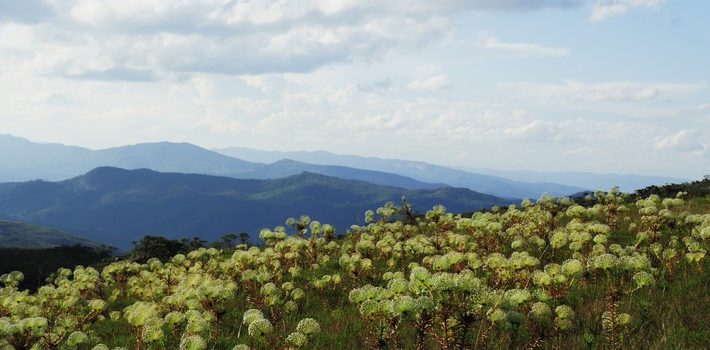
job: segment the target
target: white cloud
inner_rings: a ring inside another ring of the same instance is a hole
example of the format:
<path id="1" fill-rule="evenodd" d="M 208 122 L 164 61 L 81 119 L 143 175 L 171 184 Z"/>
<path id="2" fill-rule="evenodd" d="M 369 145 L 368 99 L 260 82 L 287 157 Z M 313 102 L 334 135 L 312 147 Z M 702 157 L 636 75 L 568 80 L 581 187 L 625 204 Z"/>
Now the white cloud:
<path id="1" fill-rule="evenodd" d="M 569 55 L 569 50 L 562 48 L 549 47 L 536 44 L 515 42 L 504 42 L 495 37 L 489 36 L 482 36 L 478 42 L 478 46 L 485 49 L 494 50 L 517 56 L 521 56 L 525 57 L 530 56 L 565 56 Z"/>
<path id="2" fill-rule="evenodd" d="M 183 2 L 126 0 L 122 1 L 83 1 L 54 3 L 56 15 L 41 25 L 18 26 L 11 23 L 3 26 L 16 31 L 22 28 L 24 40 L 12 40 L 0 44 L 0 53 L 22 51 L 22 62 L 32 62 L 31 73 L 50 74 L 66 77 L 115 80 L 124 75 L 129 81 L 180 73 L 203 72 L 234 75 L 280 72 L 306 72 L 337 63 L 378 59 L 388 52 L 416 50 L 447 35 L 453 28 L 449 10 L 423 12 L 414 8 L 400 14 L 395 11 L 404 5 L 384 7 L 366 3 L 306 1 L 302 3 L 278 1 L 267 2 L 245 1 L 236 2 L 210 1 Z"/>
<path id="3" fill-rule="evenodd" d="M 666 0 L 597 0 L 592 6 L 592 12 L 589 19 L 594 22 L 602 21 L 611 17 L 623 14 L 634 8 L 640 7 L 643 8 L 655 8 L 663 4 Z"/>
<path id="4" fill-rule="evenodd" d="M 448 76 L 444 74 L 441 74 L 430 77 L 421 79 L 414 80 L 407 85 L 407 88 L 417 91 L 437 91 L 451 88 L 452 84 Z"/>
<path id="5" fill-rule="evenodd" d="M 122 74 L 106 74 L 101 72 L 151 72 L 144 74 L 157 77 L 171 73 L 200 72 L 241 75 L 275 72 L 306 72 L 333 64 L 361 60 L 376 60 L 392 50 L 405 51 L 438 42 L 455 28 L 452 18 L 468 11 L 528 11 L 550 8 L 579 7 L 584 0 L 549 0 L 539 1 L 517 0 L 445 0 L 433 2 L 422 0 L 407 1 L 345 0 L 332 1 L 312 0 L 295 1 L 265 0 L 224 1 L 220 0 L 173 1 L 161 0 L 29 0 L 0 3 L 0 21 L 38 23 L 32 27 L 32 41 L 15 44 L 21 46 L 32 45 L 35 49 L 25 53 L 44 74 L 114 80 Z M 503 43 L 494 39 L 486 44 L 498 49 L 527 54 L 561 55 L 565 50 L 518 43 Z M 127 74 L 129 81 L 137 78 L 132 74 Z"/>
<path id="6" fill-rule="evenodd" d="M 502 84 L 503 89 L 511 90 L 519 94 L 536 98 L 543 98 L 558 101 L 589 102 L 639 102 L 657 99 L 663 95 L 685 94 L 698 92 L 706 88 L 706 84 L 686 83 L 646 83 L 624 82 L 585 83 L 573 81 L 568 81 L 563 83 L 557 84 L 524 83 Z"/>
<path id="7" fill-rule="evenodd" d="M 558 140 L 559 127 L 552 123 L 536 119 L 526 123 L 512 127 L 506 128 L 504 129 L 504 133 L 510 136 L 521 140 L 525 140 L 535 142 L 553 142 Z"/>
<path id="8" fill-rule="evenodd" d="M 684 129 L 661 138 L 655 143 L 655 149 L 661 150 L 684 151 L 701 151 L 705 148 L 700 141 L 702 134 L 700 131 L 696 130 Z"/>

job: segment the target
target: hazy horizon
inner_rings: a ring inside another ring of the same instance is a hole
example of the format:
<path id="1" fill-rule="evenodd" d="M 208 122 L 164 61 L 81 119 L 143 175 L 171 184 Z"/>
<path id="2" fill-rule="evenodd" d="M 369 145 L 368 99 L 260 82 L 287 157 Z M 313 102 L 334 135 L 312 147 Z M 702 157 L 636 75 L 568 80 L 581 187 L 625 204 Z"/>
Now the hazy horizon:
<path id="1" fill-rule="evenodd" d="M 274 151 L 328 151 L 333 153 L 423 161 L 457 168 L 608 173 L 700 178 L 710 172 L 710 87 L 708 24 L 704 17 L 710 4 L 660 0 L 545 0 L 405 2 L 345 1 L 260 2 L 244 1 L 34 1 L 0 3 L 0 132 L 42 143 L 58 143 L 96 149 L 148 142 L 189 142 L 206 148 L 241 147 Z"/>

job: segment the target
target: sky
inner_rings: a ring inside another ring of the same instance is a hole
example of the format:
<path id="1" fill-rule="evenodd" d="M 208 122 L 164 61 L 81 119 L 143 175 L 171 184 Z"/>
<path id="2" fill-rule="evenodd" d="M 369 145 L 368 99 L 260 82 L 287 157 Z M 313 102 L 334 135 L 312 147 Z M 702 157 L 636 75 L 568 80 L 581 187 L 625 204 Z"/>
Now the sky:
<path id="1" fill-rule="evenodd" d="M 190 142 L 207 148 L 237 146 L 271 150 L 325 150 L 338 153 L 417 160 L 458 167 L 518 170 L 611 172 L 698 178 L 710 172 L 710 24 L 707 20 L 710 2 L 687 0 L 329 0 L 205 0 L 183 1 L 161 0 L 0 0 L 0 134 L 11 134 L 39 142 L 53 142 L 97 148 L 156 141 Z"/>

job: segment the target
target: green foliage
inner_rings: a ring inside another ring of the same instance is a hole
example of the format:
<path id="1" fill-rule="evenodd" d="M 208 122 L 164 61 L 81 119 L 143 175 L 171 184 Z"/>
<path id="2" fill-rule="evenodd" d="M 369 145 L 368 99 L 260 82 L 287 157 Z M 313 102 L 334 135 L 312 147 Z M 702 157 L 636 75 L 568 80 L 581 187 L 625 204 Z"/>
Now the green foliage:
<path id="1" fill-rule="evenodd" d="M 196 237 L 189 240 L 187 239 L 173 240 L 158 236 L 153 236 L 147 235 L 137 242 L 133 242 L 134 247 L 129 256 L 132 260 L 143 263 L 147 262 L 149 259 L 154 258 L 165 261 L 178 254 L 187 253 L 193 250 L 204 247 L 206 242 Z"/>
<path id="2" fill-rule="evenodd" d="M 35 290 L 46 283 L 46 279 L 53 275 L 60 267 L 75 267 L 81 265 L 85 266 L 101 264 L 110 261 L 112 256 L 113 250 L 106 248 L 94 248 L 82 246 L 60 246 L 51 248 L 41 249 L 0 248 L 0 274 L 4 274 L 12 271 L 22 271 L 25 276 L 24 280 L 19 284 L 19 289 L 26 289 Z"/>
<path id="3" fill-rule="evenodd" d="M 409 209 L 389 205 L 367 214 L 367 226 L 353 226 L 342 240 L 333 238 L 334 228 L 304 216 L 287 220 L 292 236 L 282 227 L 261 231 L 266 245 L 259 247 L 198 248 L 165 257 L 170 241 L 147 237 L 134 259 L 118 261 L 99 269 L 84 267 L 58 270 L 53 279 L 33 293 L 18 288 L 25 275 L 17 272 L 0 275 L 0 349 L 108 349 L 116 347 L 141 350 L 364 348 L 382 349 L 639 348 L 703 348 L 709 336 L 710 316 L 698 311 L 710 306 L 706 290 L 710 282 L 710 213 L 689 211 L 693 204 L 675 196 L 669 200 L 654 196 L 632 200 L 617 192 L 597 193 L 593 205 L 583 206 L 566 199 L 543 198 L 538 201 L 468 216 L 450 214 L 441 205 L 422 215 L 409 215 Z"/>

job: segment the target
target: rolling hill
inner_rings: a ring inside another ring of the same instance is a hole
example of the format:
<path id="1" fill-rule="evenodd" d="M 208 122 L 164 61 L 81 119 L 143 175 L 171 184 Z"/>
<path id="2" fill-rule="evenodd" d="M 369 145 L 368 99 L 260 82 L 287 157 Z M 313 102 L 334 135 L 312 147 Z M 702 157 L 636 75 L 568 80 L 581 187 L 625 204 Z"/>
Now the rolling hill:
<path id="1" fill-rule="evenodd" d="M 18 222 L 6 221 L 0 221 L 0 248 L 13 248 L 36 249 L 50 248 L 60 246 L 67 246 L 80 245 L 88 247 L 98 247 L 99 243 L 64 232 L 40 226 Z"/>
<path id="2" fill-rule="evenodd" d="M 284 222 L 286 218 L 306 214 L 316 219 L 325 218 L 342 233 L 352 224 L 363 223 L 363 213 L 369 209 L 375 209 L 388 201 L 399 202 L 404 195 L 417 211 L 425 211 L 437 204 L 442 204 L 452 211 L 461 212 L 508 204 L 507 200 L 461 188 L 447 188 L 423 190 L 412 190 L 332 177 L 311 173 L 306 173 L 273 180 L 248 180 L 196 174 L 164 173 L 143 169 L 131 171 L 112 167 L 101 167 L 81 176 L 58 182 L 36 181 L 0 184 L 0 219 L 21 221 L 50 226 L 80 234 L 91 239 L 124 249 L 133 241 L 147 234 L 176 238 L 198 236 L 207 240 L 213 240 L 228 232 L 249 232 L 254 238 L 260 229 Z"/>

